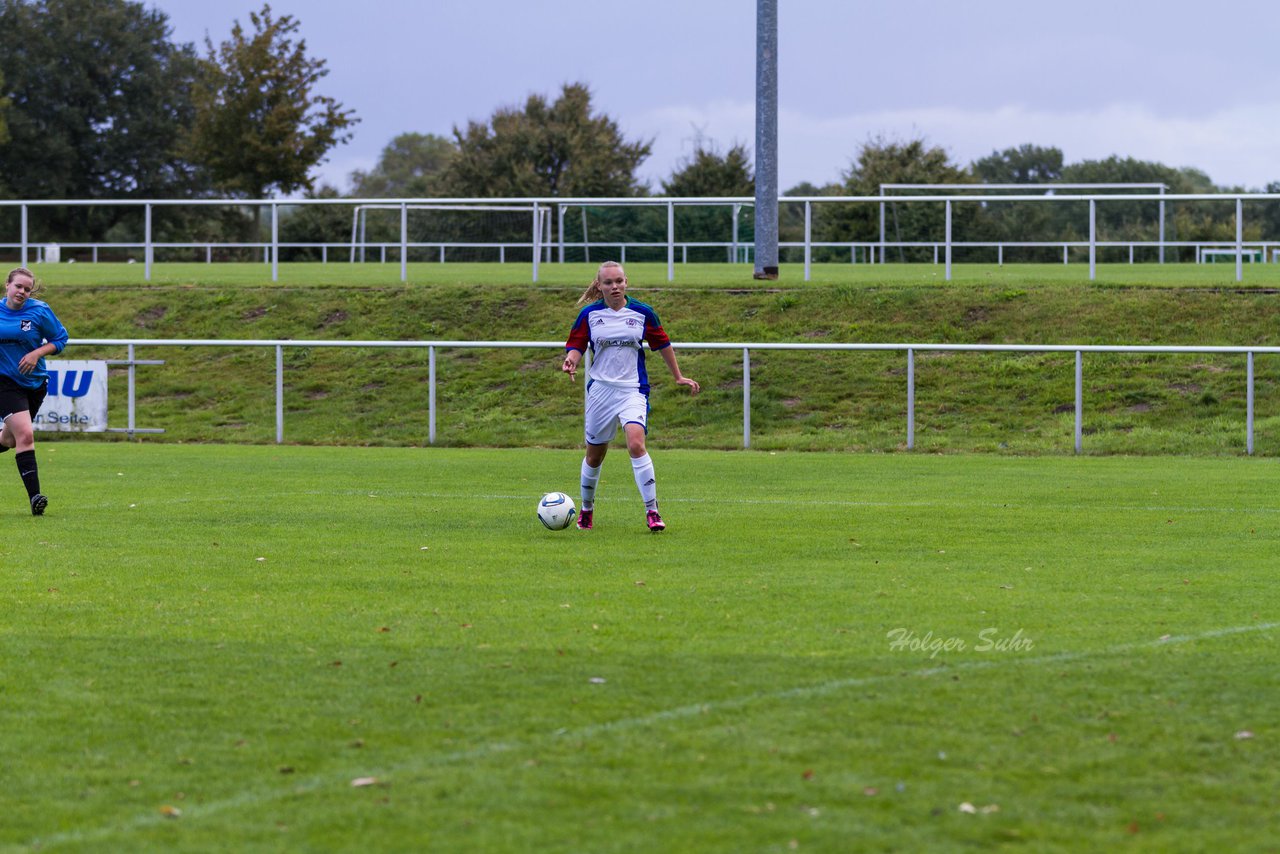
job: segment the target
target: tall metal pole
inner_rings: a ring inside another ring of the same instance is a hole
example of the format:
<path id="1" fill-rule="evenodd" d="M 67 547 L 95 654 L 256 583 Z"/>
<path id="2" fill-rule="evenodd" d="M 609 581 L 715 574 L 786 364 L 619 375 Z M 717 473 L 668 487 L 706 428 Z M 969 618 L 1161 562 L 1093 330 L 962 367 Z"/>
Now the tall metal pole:
<path id="1" fill-rule="evenodd" d="M 753 279 L 778 279 L 778 187 L 777 164 L 777 0 L 757 0 L 756 117 L 755 232 L 755 265 Z"/>

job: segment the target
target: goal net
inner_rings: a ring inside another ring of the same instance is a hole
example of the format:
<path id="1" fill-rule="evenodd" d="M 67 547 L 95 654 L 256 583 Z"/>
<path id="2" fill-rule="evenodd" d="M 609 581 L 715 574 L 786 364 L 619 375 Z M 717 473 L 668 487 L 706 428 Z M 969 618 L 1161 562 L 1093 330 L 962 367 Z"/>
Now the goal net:
<path id="1" fill-rule="evenodd" d="M 387 252 L 398 253 L 401 241 L 402 215 L 408 260 L 446 262 L 528 262 L 532 260 L 534 237 L 534 209 L 532 205 L 436 204 L 364 204 L 353 210 L 351 240 L 351 261 L 376 261 L 385 258 Z M 544 227 L 547 217 L 539 216 Z"/>

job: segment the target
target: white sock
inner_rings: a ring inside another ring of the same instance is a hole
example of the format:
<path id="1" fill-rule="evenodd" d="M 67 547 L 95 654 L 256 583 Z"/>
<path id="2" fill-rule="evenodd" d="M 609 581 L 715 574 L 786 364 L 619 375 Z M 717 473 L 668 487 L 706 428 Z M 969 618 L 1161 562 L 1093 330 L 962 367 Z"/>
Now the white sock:
<path id="1" fill-rule="evenodd" d="M 657 510 L 655 473 L 651 458 L 647 453 L 643 456 L 631 459 L 635 481 L 643 499 L 647 510 Z"/>
<path id="2" fill-rule="evenodd" d="M 600 476 L 602 467 L 590 467 L 584 457 L 581 467 L 580 494 L 583 510 L 593 510 L 595 493 Z"/>

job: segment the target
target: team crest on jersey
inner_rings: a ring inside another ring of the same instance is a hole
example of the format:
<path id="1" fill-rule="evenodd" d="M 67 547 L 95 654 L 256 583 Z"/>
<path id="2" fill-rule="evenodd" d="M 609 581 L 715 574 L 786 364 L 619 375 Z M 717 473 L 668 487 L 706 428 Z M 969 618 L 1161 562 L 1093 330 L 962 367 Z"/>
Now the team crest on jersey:
<path id="1" fill-rule="evenodd" d="M 629 318 L 626 320 L 626 324 L 631 327 L 639 326 L 641 322 L 634 318 Z"/>
<path id="2" fill-rule="evenodd" d="M 20 320 L 20 329 L 24 332 L 28 332 L 32 330 L 33 326 L 33 322 L 30 320 Z"/>

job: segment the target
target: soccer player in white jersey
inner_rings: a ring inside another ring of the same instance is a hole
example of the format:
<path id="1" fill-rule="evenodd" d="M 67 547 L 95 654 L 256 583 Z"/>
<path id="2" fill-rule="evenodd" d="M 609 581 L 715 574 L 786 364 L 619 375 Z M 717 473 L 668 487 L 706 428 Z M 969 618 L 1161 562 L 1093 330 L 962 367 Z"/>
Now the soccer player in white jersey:
<path id="1" fill-rule="evenodd" d="M 700 391 L 699 383 L 681 374 L 671 342 L 652 307 L 626 297 L 627 278 L 621 265 L 612 261 L 601 264 L 594 280 L 577 302 L 588 303 L 578 314 L 567 341 L 562 370 L 575 379 L 577 367 L 588 348 L 592 351 L 585 414 L 586 453 L 581 466 L 581 506 L 577 524 L 580 529 L 592 529 L 595 494 L 607 448 L 621 426 L 626 438 L 634 476 L 646 508 L 646 524 L 655 533 L 666 529 L 658 510 L 654 468 L 646 448 L 649 384 L 642 343 L 662 357 L 678 385 L 687 386 L 694 395 Z"/>

